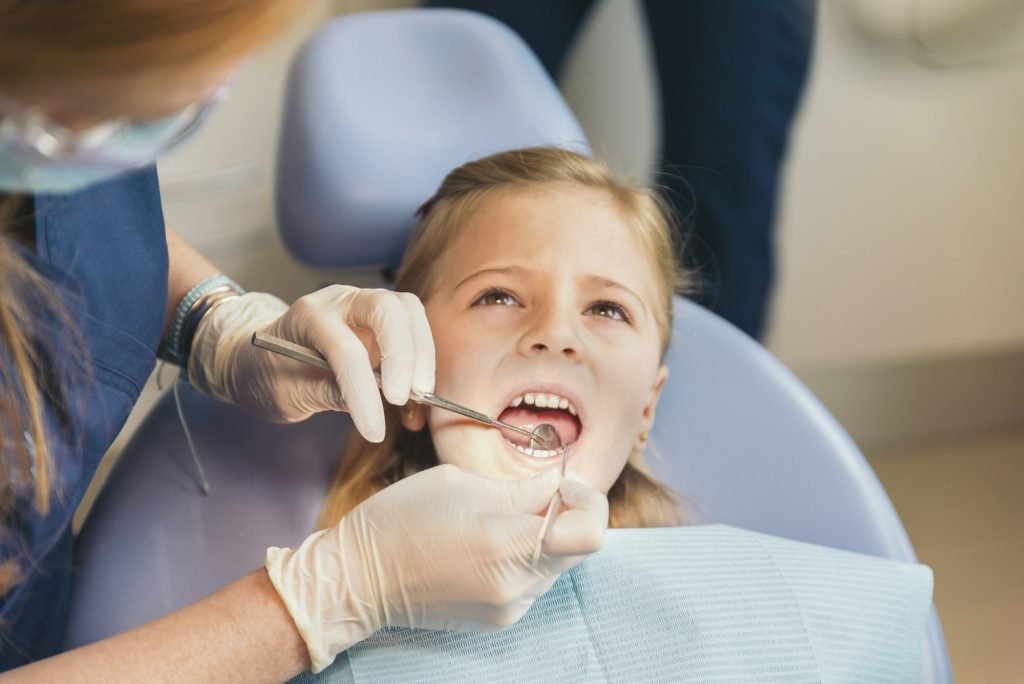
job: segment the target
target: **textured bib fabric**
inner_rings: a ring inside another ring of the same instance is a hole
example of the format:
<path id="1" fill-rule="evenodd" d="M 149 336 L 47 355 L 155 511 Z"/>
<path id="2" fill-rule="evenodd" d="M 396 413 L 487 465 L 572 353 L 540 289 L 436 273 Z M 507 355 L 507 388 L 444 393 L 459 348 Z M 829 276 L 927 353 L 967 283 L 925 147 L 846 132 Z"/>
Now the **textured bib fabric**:
<path id="1" fill-rule="evenodd" d="M 477 634 L 405 629 L 384 629 L 337 659 L 332 667 L 315 676 L 307 672 L 294 681 L 342 683 L 383 682 L 549 682 L 553 683 L 690 682 L 918 682 L 932 592 L 932 573 L 928 567 L 826 548 L 719 525 L 693 527 L 608 531 L 604 550 L 563 575 L 518 623 L 503 630 Z"/>

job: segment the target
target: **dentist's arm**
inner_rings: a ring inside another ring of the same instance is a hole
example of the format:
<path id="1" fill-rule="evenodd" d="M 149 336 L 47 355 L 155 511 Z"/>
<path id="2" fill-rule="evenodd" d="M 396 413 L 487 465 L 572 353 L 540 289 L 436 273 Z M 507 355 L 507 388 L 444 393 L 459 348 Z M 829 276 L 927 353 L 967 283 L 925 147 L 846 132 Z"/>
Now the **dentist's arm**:
<path id="1" fill-rule="evenodd" d="M 2 675 L 3 681 L 132 682 L 283 682 L 311 665 L 315 672 L 328 665 L 336 655 L 386 625 L 436 628 L 487 629 L 507 625 L 519 619 L 561 573 L 601 546 L 609 515 L 605 496 L 578 481 L 565 480 L 560 487 L 568 509 L 556 518 L 539 569 L 529 563 L 542 522 L 541 513 L 560 482 L 556 470 L 526 481 L 498 481 L 474 475 L 452 466 L 439 466 L 402 480 L 363 502 L 333 527 L 313 535 L 297 549 L 268 549 L 267 567 L 178 612 L 137 629 Z"/>
<path id="2" fill-rule="evenodd" d="M 173 317 L 179 303 L 196 284 L 209 277 L 219 273 L 217 267 L 187 242 L 174 230 L 168 226 L 165 231 L 168 251 L 168 298 L 163 335 L 166 339 L 170 331 Z"/>
<path id="3" fill-rule="evenodd" d="M 170 615 L 125 633 L 0 675 L 3 682 L 150 682 L 157 684 L 176 682 L 283 682 L 309 667 L 308 652 L 291 619 L 264 571 L 260 569 L 214 594 Z"/>

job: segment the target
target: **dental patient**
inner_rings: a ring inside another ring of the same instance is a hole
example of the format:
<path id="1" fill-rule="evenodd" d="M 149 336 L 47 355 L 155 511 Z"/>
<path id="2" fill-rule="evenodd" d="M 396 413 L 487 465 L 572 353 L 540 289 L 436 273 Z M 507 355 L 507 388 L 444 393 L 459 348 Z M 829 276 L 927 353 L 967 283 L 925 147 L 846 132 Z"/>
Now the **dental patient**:
<path id="1" fill-rule="evenodd" d="M 599 161 L 557 148 L 531 148 L 496 154 L 455 168 L 423 207 L 395 283 L 398 290 L 416 293 L 424 303 L 437 350 L 436 394 L 530 431 L 542 423 L 554 426 L 562 444 L 570 444 L 567 474 L 607 493 L 611 528 L 608 533 L 603 550 L 561 575 L 516 624 L 499 631 L 472 633 L 386 628 L 341 655 L 330 668 L 299 680 L 319 682 L 661 682 L 917 681 L 931 590 L 928 568 L 808 545 L 718 525 L 678 527 L 686 519 L 677 497 L 648 473 L 643 458 L 659 397 L 669 375 L 662 362 L 671 337 L 673 292 L 685 287 L 664 205 L 654 192 L 622 184 Z M 326 498 L 320 524 L 331 526 L 358 504 L 395 481 L 444 462 L 488 477 L 522 479 L 561 465 L 562 452 L 532 448 L 527 438 L 481 426 L 454 414 L 411 403 L 400 409 L 387 405 L 388 437 L 378 445 L 354 436 Z"/>
<path id="2" fill-rule="evenodd" d="M 558 148 L 531 148 L 502 153 L 463 165 L 449 174 L 435 194 L 418 212 L 419 221 L 397 275 L 396 290 L 416 293 L 425 305 L 437 352 L 436 394 L 530 431 L 544 422 L 555 427 L 562 444 L 571 444 L 568 472 L 608 494 L 611 527 L 648 527 L 678 524 L 683 518 L 674 495 L 650 477 L 642 461 L 657 402 L 669 371 L 661 364 L 672 331 L 672 295 L 687 284 L 677 265 L 667 211 L 657 194 L 619 182 L 601 162 Z M 321 524 L 329 527 L 360 502 L 396 480 L 440 463 L 451 463 L 489 478 L 523 479 L 561 464 L 562 453 L 530 448 L 529 438 L 484 427 L 451 413 L 410 403 L 402 410 L 389 406 L 387 440 L 377 445 L 354 436 L 326 500 Z"/>

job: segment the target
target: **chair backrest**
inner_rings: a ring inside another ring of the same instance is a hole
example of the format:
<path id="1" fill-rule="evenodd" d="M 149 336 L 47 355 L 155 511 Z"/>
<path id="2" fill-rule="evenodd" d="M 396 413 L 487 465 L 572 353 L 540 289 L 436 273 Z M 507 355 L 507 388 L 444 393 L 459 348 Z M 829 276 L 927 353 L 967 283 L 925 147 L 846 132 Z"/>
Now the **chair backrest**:
<path id="1" fill-rule="evenodd" d="M 481 14 L 457 10 L 414 10 L 368 12 L 337 19 L 319 31 L 304 45 L 292 67 L 287 88 L 287 106 L 280 135 L 276 187 L 277 216 L 285 244 L 296 258 L 315 266 L 396 266 L 400 261 L 417 208 L 429 198 L 449 171 L 469 160 L 512 148 L 548 144 L 588 152 L 585 134 L 543 67 L 520 37 L 504 25 Z"/>
<path id="2" fill-rule="evenodd" d="M 663 391 L 651 437 L 649 463 L 654 473 L 682 496 L 696 523 L 718 522 L 782 537 L 905 561 L 917 560 L 897 513 L 869 464 L 843 429 L 804 385 L 763 347 L 723 319 L 689 301 L 676 300 L 673 343 L 665 360 L 671 375 Z M 933 608 L 929 623 L 921 682 L 952 683 L 951 668 L 938 614 Z"/>
<path id="3" fill-rule="evenodd" d="M 671 376 L 662 395 L 653 432 L 650 465 L 661 478 L 676 483 L 696 522 L 713 521 L 852 551 L 914 561 L 914 551 L 894 509 L 873 471 L 850 438 L 811 393 L 763 347 L 722 319 L 689 301 L 677 300 L 674 339 L 666 359 Z"/>
<path id="4" fill-rule="evenodd" d="M 278 216 L 284 240 L 297 258 L 324 267 L 397 265 L 416 209 L 455 165 L 496 151 L 535 144 L 557 144 L 586 152 L 584 133 L 530 50 L 507 28 L 478 14 L 449 10 L 403 10 L 350 16 L 333 21 L 311 39 L 291 69 L 277 180 Z M 265 546 L 297 544 L 312 530 L 329 477 L 351 428 L 346 416 L 321 416 L 302 425 L 271 425 L 187 391 L 182 401 L 212 484 L 210 497 L 201 496 L 171 397 L 163 399 L 127 447 L 81 535 L 67 644 L 73 647 L 126 629 L 189 603 L 261 564 Z M 808 391 L 758 344 L 711 313 L 681 299 L 676 304 L 674 340 L 667 359 L 671 377 L 663 393 L 652 438 L 651 465 L 657 475 L 687 498 L 697 522 L 720 522 L 789 538 L 903 560 L 914 560 L 913 551 L 897 515 L 869 466 L 850 439 Z M 951 682 L 941 627 L 932 615 L 923 681 Z"/>

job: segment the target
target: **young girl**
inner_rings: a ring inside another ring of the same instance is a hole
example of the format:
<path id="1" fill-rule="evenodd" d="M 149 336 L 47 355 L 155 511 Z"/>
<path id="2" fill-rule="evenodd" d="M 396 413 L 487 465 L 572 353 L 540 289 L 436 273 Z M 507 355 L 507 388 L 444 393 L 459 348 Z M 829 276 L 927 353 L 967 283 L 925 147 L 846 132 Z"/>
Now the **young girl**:
<path id="1" fill-rule="evenodd" d="M 655 193 L 623 184 L 599 161 L 560 148 L 538 147 L 500 153 L 456 168 L 418 212 L 419 221 L 397 276 L 396 290 L 416 293 L 425 305 L 437 352 L 436 394 L 529 430 L 544 422 L 555 427 L 563 444 L 571 444 L 567 470 L 608 495 L 611 527 L 648 527 L 680 524 L 684 518 L 673 493 L 650 477 L 642 460 L 659 395 L 669 373 L 662 363 L 672 331 L 672 295 L 688 283 L 678 267 L 666 207 Z M 320 523 L 329 527 L 359 503 L 395 481 L 442 462 L 494 478 L 521 479 L 561 464 L 562 453 L 530 448 L 528 439 L 484 427 L 450 413 L 410 403 L 402 409 L 387 405 L 387 439 L 377 445 L 354 435 L 326 498 Z"/>

